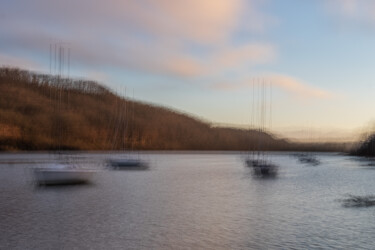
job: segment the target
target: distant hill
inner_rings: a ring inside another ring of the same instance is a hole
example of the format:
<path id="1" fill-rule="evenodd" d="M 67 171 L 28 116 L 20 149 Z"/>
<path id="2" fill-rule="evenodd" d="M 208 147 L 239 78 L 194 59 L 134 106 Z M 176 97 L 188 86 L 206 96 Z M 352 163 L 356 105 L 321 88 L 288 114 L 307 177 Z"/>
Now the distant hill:
<path id="1" fill-rule="evenodd" d="M 297 150 L 299 146 L 266 133 L 251 130 L 217 127 L 186 114 L 162 107 L 125 99 L 117 95 L 107 88 L 93 81 L 62 79 L 55 76 L 39 74 L 24 70 L 12 68 L 0 68 L 0 150 L 114 150 L 127 149 L 150 150 L 251 150 L 261 146 L 261 150 Z M 320 148 L 324 150 L 333 150 L 326 148 Z"/>

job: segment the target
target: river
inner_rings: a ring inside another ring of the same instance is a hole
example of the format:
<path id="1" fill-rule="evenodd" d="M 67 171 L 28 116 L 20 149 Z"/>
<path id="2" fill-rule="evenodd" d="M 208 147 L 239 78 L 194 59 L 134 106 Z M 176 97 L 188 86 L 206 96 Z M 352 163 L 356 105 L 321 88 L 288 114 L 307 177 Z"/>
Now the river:
<path id="1" fill-rule="evenodd" d="M 372 249 L 375 244 L 374 236 L 375 206 L 345 206 L 342 201 L 350 195 L 360 196 L 375 195 L 375 169 L 371 161 L 339 154 L 327 153 L 315 155 L 322 164 L 316 166 L 300 163 L 292 153 L 272 153 L 267 158 L 279 166 L 276 178 L 263 178 L 252 175 L 252 170 L 244 165 L 245 152 L 164 152 L 144 153 L 135 154 L 149 163 L 150 169 L 143 171 L 118 171 L 105 168 L 105 160 L 119 155 L 112 153 L 75 153 L 67 157 L 78 164 L 97 169 L 98 172 L 90 185 L 58 186 L 35 186 L 32 169 L 55 160 L 55 155 L 39 153 L 0 153 L 0 249 L 304 249 Z"/>

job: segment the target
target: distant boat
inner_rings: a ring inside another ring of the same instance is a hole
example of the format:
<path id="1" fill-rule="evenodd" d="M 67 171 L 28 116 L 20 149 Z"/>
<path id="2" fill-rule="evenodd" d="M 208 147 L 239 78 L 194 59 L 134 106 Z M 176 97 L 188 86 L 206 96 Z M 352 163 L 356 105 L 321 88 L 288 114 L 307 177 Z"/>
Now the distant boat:
<path id="1" fill-rule="evenodd" d="M 300 163 L 306 164 L 312 166 L 316 166 L 320 164 L 320 162 L 316 155 L 311 151 L 306 151 L 308 152 L 302 152 L 295 154 L 295 155 Z M 312 130 L 310 127 L 306 133 L 309 137 L 310 142 L 313 142 Z"/>
<path id="2" fill-rule="evenodd" d="M 258 152 L 252 152 L 245 161 L 246 166 L 252 168 L 254 175 L 264 177 L 273 177 L 277 175 L 278 171 L 278 166 L 272 163 L 267 159 L 267 155 L 261 150 L 264 143 L 259 135 L 259 138 L 256 147 L 254 143 L 254 145 Z M 263 133 L 265 132 L 266 120 L 267 120 L 266 115 L 266 86 L 264 82 L 260 86 L 261 88 L 259 92 L 260 98 L 256 101 L 258 101 L 257 105 L 259 110 L 259 120 L 258 129 L 259 134 Z M 252 122 L 256 123 L 255 122 L 255 85 L 253 85 L 253 107 Z M 270 125 L 271 123 L 271 103 L 269 107 L 270 109 Z M 270 85 L 270 89 L 272 92 L 272 85 Z M 270 96 L 270 102 L 271 100 L 271 94 Z M 256 124 L 252 124 L 253 126 Z"/>
<path id="3" fill-rule="evenodd" d="M 127 158 L 123 158 L 119 159 L 111 159 L 107 161 L 109 165 L 110 166 L 115 169 L 119 169 L 126 170 L 124 169 L 133 170 L 143 170 L 148 168 L 148 164 L 143 161 L 139 159 L 130 158 L 126 159 Z"/>
<path id="4" fill-rule="evenodd" d="M 263 177 L 270 176 L 276 176 L 278 171 L 278 167 L 275 165 L 269 162 L 265 161 L 247 160 L 246 163 L 248 167 L 252 167 L 253 169 L 254 174 L 258 176 L 265 176 Z"/>
<path id="5" fill-rule="evenodd" d="M 128 154 L 128 155 L 124 154 L 121 158 L 107 159 L 107 165 L 112 168 L 118 170 L 144 170 L 148 168 L 148 164 L 139 158 L 135 158 Z M 121 143 L 122 149 L 125 153 L 126 147 L 125 148 L 127 132 L 129 121 L 127 113 L 129 111 L 127 110 L 125 96 L 122 103 L 119 107 L 119 115 L 117 124 L 114 135 L 113 141 L 117 142 L 117 137 L 120 136 L 121 138 Z M 131 151 L 133 148 L 133 143 L 131 143 Z M 134 106 L 133 108 L 133 116 L 134 114 Z"/>
<path id="6" fill-rule="evenodd" d="M 40 167 L 34 169 L 34 174 L 36 183 L 40 185 L 61 185 L 78 184 L 89 183 L 92 179 L 92 178 L 96 171 L 87 169 L 81 169 L 73 167 L 70 165 L 56 164 L 52 164 L 47 167 Z"/>
<path id="7" fill-rule="evenodd" d="M 313 166 L 316 166 L 320 164 L 320 162 L 314 155 L 306 153 L 300 153 L 302 154 L 297 154 L 297 156 L 298 160 L 302 163 L 309 164 Z"/>

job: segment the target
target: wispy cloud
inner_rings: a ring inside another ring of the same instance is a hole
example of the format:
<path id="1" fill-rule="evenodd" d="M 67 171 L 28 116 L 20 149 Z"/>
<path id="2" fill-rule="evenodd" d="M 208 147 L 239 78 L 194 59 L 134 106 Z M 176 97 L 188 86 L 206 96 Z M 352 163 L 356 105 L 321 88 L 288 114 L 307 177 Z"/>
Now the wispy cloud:
<path id="1" fill-rule="evenodd" d="M 271 62 L 275 59 L 277 53 L 275 46 L 271 44 L 250 43 L 243 46 L 232 48 L 225 48 L 213 55 L 211 65 L 217 69 L 233 68 L 238 67 L 242 65 L 253 64 L 261 64 Z"/>
<path id="2" fill-rule="evenodd" d="M 325 90 L 309 85 L 298 79 L 289 76 L 281 75 L 271 75 L 266 77 L 267 80 L 279 87 L 280 87 L 285 90 L 294 94 L 299 97 L 305 98 L 313 98 L 324 99 L 333 97 L 333 94 Z"/>
<path id="3" fill-rule="evenodd" d="M 375 27 L 375 2 L 372 0 L 330 0 L 325 2 L 324 3 L 328 10 L 334 15 L 344 21 L 348 21 L 359 25 L 363 25 Z"/>
<path id="4" fill-rule="evenodd" d="M 257 0 L 192 0 L 188 1 L 180 0 L 162 0 L 158 1 L 146 0 L 119 0 L 95 1 L 95 5 L 91 0 L 70 0 L 62 1 L 40 0 L 34 1 L 18 0 L 5 3 L 0 14 L 0 51 L 23 50 L 48 57 L 48 47 L 51 42 L 68 42 L 72 48 L 72 60 L 84 66 L 107 66 L 140 71 L 146 73 L 171 75 L 183 77 L 198 76 L 250 64 L 252 65 L 271 61 L 276 55 L 275 47 L 269 43 L 243 41 L 240 45 L 233 43 L 233 35 L 240 31 L 250 34 L 264 31 L 272 20 L 260 8 L 263 1 Z M 248 19 L 245 26 L 243 21 L 244 17 Z"/>
<path id="5" fill-rule="evenodd" d="M 245 88 L 251 88 L 254 86 L 258 86 L 262 83 L 272 84 L 272 86 L 277 87 L 289 93 L 298 98 L 302 98 L 325 99 L 334 97 L 334 95 L 328 91 L 318 88 L 314 87 L 309 84 L 307 84 L 302 81 L 290 76 L 270 74 L 268 75 L 261 76 L 255 79 L 248 79 L 239 81 L 231 82 L 223 82 L 212 85 L 213 88 L 223 90 L 237 90 Z"/>
<path id="6" fill-rule="evenodd" d="M 133 15 L 131 19 L 134 24 L 144 30 L 147 30 L 157 35 L 161 35 L 165 37 L 184 39 L 198 43 L 209 44 L 213 42 L 219 42 L 227 39 L 233 29 L 237 26 L 238 16 L 241 10 L 242 1 L 238 0 L 212 0 L 202 1 L 198 0 L 186 1 L 176 1 L 162 0 L 157 2 L 153 1 L 133 1 L 131 4 L 136 12 L 144 14 L 142 19 L 137 15 Z"/>

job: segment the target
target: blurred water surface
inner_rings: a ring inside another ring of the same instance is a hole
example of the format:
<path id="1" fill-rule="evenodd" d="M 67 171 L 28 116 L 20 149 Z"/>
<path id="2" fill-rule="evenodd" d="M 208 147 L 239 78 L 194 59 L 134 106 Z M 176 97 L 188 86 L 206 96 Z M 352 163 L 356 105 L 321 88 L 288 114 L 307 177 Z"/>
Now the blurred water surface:
<path id="1" fill-rule="evenodd" d="M 0 249 L 290 249 L 319 249 L 323 248 L 340 249 L 371 249 L 375 244 L 374 235 L 375 207 L 346 207 L 339 201 L 347 195 L 375 195 L 375 169 L 369 161 L 337 154 L 318 154 L 321 165 L 312 166 L 302 164 L 290 153 L 273 153 L 267 157 L 280 166 L 277 178 L 261 178 L 253 176 L 251 170 L 243 165 L 245 153 L 238 152 L 226 153 L 197 153 L 183 152 L 179 153 L 140 153 L 135 156 L 148 161 L 151 167 L 146 171 L 121 171 L 107 170 L 104 163 L 105 159 L 120 155 L 101 153 L 74 154 L 64 157 L 77 165 L 98 169 L 98 173 L 91 185 L 39 187 L 34 185 L 31 168 L 52 162 L 57 158 L 49 154 L 0 154 Z"/>

